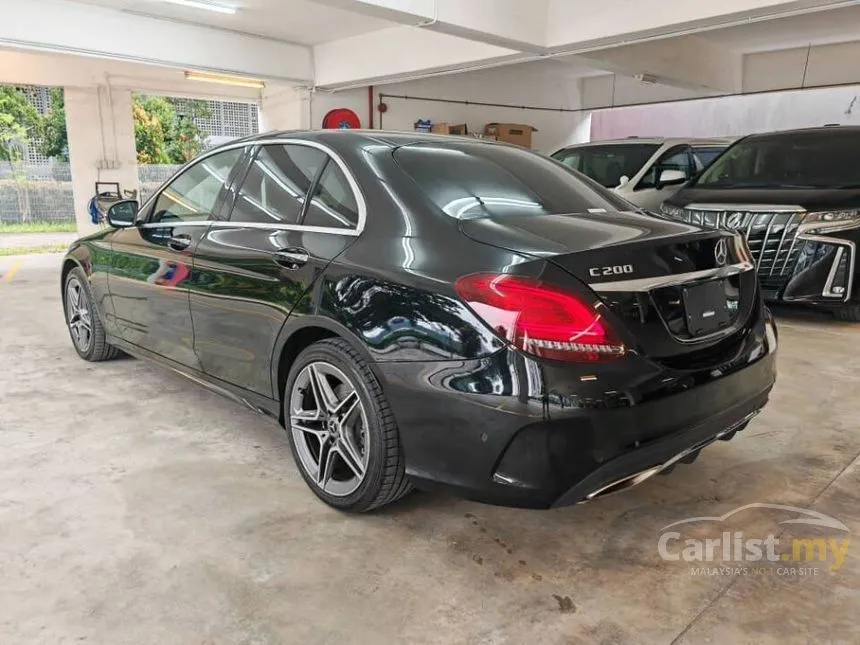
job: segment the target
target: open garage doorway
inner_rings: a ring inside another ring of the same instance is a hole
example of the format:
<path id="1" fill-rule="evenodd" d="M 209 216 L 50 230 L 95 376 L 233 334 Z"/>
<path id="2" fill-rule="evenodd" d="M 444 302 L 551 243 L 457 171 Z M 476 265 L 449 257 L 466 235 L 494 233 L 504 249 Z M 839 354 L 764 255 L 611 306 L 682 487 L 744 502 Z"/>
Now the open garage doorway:
<path id="1" fill-rule="evenodd" d="M 43 86 L 25 86 L 1 85 L 0 90 L 0 233 L 21 235 L 74 232 L 75 226 L 69 153 L 66 131 L 63 89 Z"/>

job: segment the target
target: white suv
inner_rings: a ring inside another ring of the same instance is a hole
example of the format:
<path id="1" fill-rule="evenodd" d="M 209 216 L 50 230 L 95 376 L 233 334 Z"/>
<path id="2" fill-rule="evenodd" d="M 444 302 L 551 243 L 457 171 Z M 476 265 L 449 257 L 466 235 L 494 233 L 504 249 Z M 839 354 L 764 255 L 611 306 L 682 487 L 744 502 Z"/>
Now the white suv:
<path id="1" fill-rule="evenodd" d="M 677 139 L 632 137 L 626 139 L 595 142 L 567 147 L 555 152 L 551 157 L 588 176 L 608 188 L 613 188 L 625 199 L 647 210 L 658 211 L 661 203 L 673 194 L 695 174 L 704 168 L 732 143 L 732 139 Z"/>

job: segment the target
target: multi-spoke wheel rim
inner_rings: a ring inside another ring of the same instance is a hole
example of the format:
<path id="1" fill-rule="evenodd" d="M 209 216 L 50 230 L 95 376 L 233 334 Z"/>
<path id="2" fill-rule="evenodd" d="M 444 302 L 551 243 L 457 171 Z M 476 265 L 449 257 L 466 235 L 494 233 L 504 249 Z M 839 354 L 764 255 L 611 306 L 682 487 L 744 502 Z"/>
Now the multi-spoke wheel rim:
<path id="1" fill-rule="evenodd" d="M 345 497 L 355 492 L 363 482 L 367 471 L 369 452 L 369 436 L 366 413 L 355 387 L 342 371 L 330 363 L 318 361 L 305 366 L 295 380 L 290 396 L 290 428 L 301 466 L 319 489 L 332 496 Z"/>
<path id="2" fill-rule="evenodd" d="M 73 278 L 68 281 L 66 289 L 66 312 L 68 324 L 73 341 L 78 349 L 83 352 L 88 351 L 92 342 L 92 316 L 87 295 L 79 279 Z"/>

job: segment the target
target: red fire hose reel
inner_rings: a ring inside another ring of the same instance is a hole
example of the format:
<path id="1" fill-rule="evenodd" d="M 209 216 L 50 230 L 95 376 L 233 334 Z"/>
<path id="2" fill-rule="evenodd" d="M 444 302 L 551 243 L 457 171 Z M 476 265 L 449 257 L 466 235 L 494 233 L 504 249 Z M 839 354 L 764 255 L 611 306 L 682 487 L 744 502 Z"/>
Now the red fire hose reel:
<path id="1" fill-rule="evenodd" d="M 361 121 L 354 111 L 346 108 L 338 108 L 330 111 L 325 115 L 322 124 L 323 129 L 361 129 Z"/>

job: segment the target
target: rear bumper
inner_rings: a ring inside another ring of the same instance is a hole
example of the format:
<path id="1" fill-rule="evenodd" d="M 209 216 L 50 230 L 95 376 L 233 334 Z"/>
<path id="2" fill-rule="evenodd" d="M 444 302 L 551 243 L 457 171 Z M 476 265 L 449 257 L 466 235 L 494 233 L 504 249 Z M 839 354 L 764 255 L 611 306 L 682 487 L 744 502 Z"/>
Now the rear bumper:
<path id="1" fill-rule="evenodd" d="M 658 471 L 689 450 L 694 452 L 713 440 L 739 429 L 766 404 L 776 373 L 775 334 L 766 333 L 764 324 L 745 339 L 731 366 L 681 373 L 637 356 L 601 366 L 540 364 L 516 352 L 504 351 L 484 360 L 455 362 L 377 364 L 400 429 L 410 479 L 421 488 L 442 489 L 476 501 L 509 506 L 547 508 L 586 501 L 622 479 L 651 470 Z"/>

